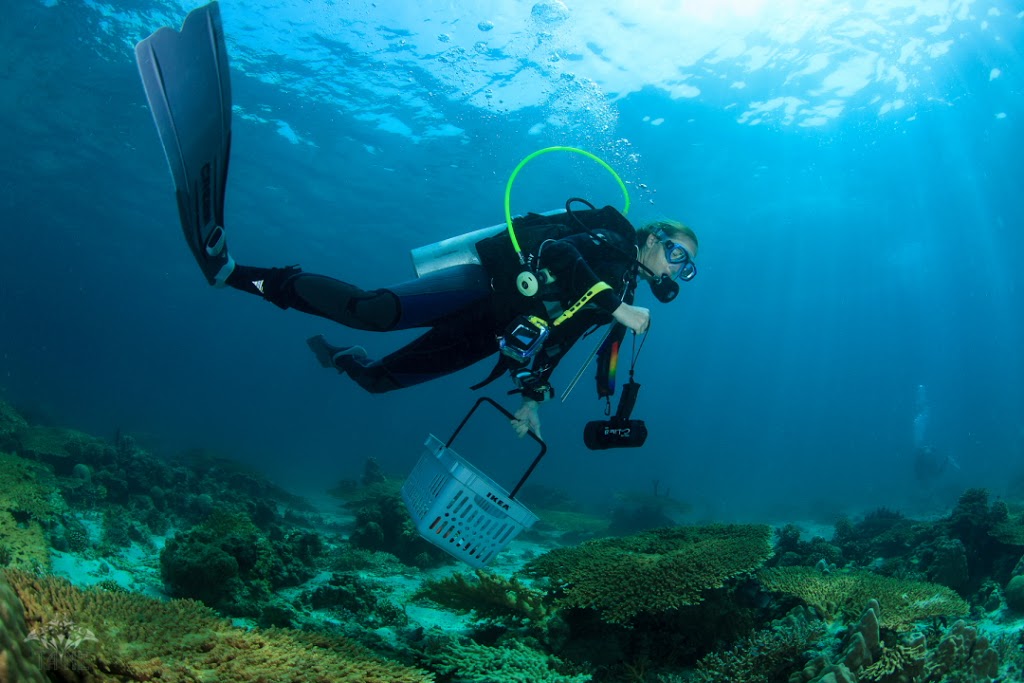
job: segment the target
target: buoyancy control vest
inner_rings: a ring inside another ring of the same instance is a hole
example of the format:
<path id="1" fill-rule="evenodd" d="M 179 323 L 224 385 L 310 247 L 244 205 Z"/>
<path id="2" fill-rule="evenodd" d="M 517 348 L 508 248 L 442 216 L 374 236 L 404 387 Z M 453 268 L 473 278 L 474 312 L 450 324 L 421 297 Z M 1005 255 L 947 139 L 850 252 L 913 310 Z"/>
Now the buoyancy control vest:
<path id="1" fill-rule="evenodd" d="M 569 200 L 566 212 L 545 215 L 533 213 L 514 218 L 513 225 L 523 258 L 517 255 L 507 231 L 480 240 L 475 246 L 481 262 L 492 279 L 494 315 L 496 321 L 512 321 L 519 316 L 534 316 L 555 325 L 567 312 L 570 316 L 574 309 L 583 305 L 585 301 L 553 303 L 559 297 L 546 290 L 547 279 L 542 256 L 544 243 L 551 240 L 559 240 L 575 235 L 586 234 L 593 240 L 604 244 L 609 253 L 609 260 L 620 262 L 632 262 L 631 250 L 635 249 L 636 231 L 627 219 L 614 207 L 608 206 L 601 209 L 571 210 L 571 203 L 578 200 Z M 536 274 L 541 284 L 539 296 L 525 296 L 517 286 L 517 280 L 526 267 Z M 472 388 L 478 388 L 489 383 L 508 370 L 513 370 L 522 364 L 500 356 L 498 363 L 486 379 Z M 617 279 L 604 289 L 619 286 L 621 277 Z"/>
<path id="2" fill-rule="evenodd" d="M 538 258 L 544 241 L 559 240 L 575 234 L 586 233 L 609 244 L 609 248 L 620 252 L 634 246 L 636 233 L 629 221 L 614 207 L 607 206 L 600 209 L 574 210 L 548 215 L 529 213 L 512 220 L 525 263 L 521 263 L 507 230 L 481 240 L 475 246 L 481 262 L 491 277 L 496 306 L 496 320 L 509 320 L 516 315 L 528 313 L 548 318 L 550 313 L 537 298 L 523 296 L 515 284 L 522 269 L 542 270 L 544 265 Z"/>

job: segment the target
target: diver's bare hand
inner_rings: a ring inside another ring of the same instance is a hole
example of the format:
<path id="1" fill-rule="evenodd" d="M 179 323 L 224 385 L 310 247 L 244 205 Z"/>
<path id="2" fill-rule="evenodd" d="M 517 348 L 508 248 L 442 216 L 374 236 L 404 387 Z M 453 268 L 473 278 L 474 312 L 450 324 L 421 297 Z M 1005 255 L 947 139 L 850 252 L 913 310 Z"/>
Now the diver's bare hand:
<path id="1" fill-rule="evenodd" d="M 622 302 L 615 310 L 612 314 L 613 318 L 618 322 L 636 333 L 641 334 L 647 331 L 650 325 L 650 310 L 647 308 L 635 306 Z"/>
<path id="2" fill-rule="evenodd" d="M 528 431 L 533 431 L 539 439 L 541 438 L 539 414 L 539 404 L 535 401 L 528 399 L 524 399 L 522 404 L 518 410 L 514 414 L 515 418 L 511 422 L 512 426 L 518 437 L 522 438 L 526 435 Z"/>

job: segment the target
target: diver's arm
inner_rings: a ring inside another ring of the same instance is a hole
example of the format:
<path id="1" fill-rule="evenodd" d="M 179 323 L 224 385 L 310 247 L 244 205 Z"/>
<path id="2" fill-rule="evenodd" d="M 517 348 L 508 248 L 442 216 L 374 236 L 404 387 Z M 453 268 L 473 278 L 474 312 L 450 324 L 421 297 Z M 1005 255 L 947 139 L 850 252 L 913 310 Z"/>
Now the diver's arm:
<path id="1" fill-rule="evenodd" d="M 514 414 L 515 418 L 511 423 L 517 435 L 521 438 L 525 436 L 528 431 L 532 431 L 538 438 L 542 438 L 540 429 L 539 408 L 539 403 L 531 399 L 524 397 L 521 406 Z"/>
<path id="2" fill-rule="evenodd" d="M 541 250 L 540 261 L 541 267 L 551 272 L 560 290 L 573 300 L 579 300 L 596 287 L 600 289 L 588 300 L 609 314 L 613 313 L 620 304 L 619 298 L 610 284 L 604 282 L 594 271 L 582 253 L 596 251 L 600 245 L 591 244 L 592 238 L 586 235 L 574 235 L 567 238 L 545 242 Z"/>

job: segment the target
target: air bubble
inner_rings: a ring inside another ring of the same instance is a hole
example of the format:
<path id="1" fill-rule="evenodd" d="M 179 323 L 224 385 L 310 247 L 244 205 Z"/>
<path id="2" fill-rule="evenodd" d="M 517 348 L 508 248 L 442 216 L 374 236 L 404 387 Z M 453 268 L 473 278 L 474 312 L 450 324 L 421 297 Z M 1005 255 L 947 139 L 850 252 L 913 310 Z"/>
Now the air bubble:
<path id="1" fill-rule="evenodd" d="M 532 8 L 531 15 L 535 20 L 545 23 L 559 23 L 566 20 L 569 16 L 569 10 L 567 6 L 558 0 L 552 2 L 543 2 L 535 4 Z"/>

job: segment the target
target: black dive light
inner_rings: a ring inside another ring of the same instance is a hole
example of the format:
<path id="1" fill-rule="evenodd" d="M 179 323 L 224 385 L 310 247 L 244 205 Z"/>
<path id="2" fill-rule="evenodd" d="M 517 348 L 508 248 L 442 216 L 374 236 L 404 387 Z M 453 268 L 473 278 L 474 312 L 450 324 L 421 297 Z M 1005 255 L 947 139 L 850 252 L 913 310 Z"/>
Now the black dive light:
<path id="1" fill-rule="evenodd" d="M 636 400 L 640 385 L 631 380 L 623 386 L 619 404 L 616 413 L 611 419 L 588 422 L 585 426 L 583 437 L 584 443 L 590 450 L 604 450 L 614 448 L 636 448 L 644 445 L 648 432 L 644 421 L 630 419 Z"/>

